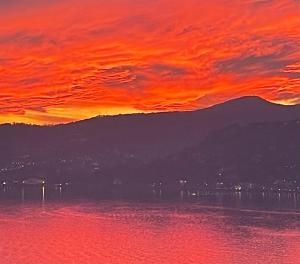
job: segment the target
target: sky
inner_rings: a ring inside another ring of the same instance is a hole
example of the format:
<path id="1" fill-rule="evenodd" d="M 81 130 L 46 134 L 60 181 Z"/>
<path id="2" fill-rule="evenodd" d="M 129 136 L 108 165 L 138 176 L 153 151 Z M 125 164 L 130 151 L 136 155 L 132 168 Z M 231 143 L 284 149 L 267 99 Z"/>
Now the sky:
<path id="1" fill-rule="evenodd" d="M 143 112 L 172 111 L 183 111 L 204 108 L 230 99 L 247 95 L 260 96 L 270 101 L 285 104 L 300 104 L 300 0 L 150 0 L 0 0 L 0 123 L 13 122 L 21 122 L 39 124 L 49 124 L 64 123 L 87 118 L 94 116 Z"/>

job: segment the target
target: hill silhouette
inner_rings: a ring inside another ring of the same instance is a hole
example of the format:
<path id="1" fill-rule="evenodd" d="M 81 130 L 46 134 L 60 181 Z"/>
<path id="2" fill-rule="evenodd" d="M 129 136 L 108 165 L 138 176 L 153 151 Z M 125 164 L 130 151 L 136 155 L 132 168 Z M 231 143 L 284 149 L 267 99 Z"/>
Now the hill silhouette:
<path id="1" fill-rule="evenodd" d="M 249 96 L 232 100 L 201 110 L 186 112 L 174 112 L 97 117 L 68 124 L 52 126 L 33 126 L 21 124 L 12 125 L 6 124 L 0 126 L 0 166 L 2 170 L 1 177 L 7 177 L 8 173 L 22 175 L 25 171 L 34 172 L 39 170 L 40 175 L 52 175 L 56 171 L 64 171 L 68 170 L 83 175 L 89 171 L 96 170 L 106 174 L 125 173 L 124 168 L 129 168 L 127 174 L 133 173 L 137 168 L 141 168 L 158 160 L 163 160 L 200 145 L 216 132 L 232 125 L 244 126 L 248 124 L 259 123 L 287 122 L 300 119 L 300 105 L 288 106 L 271 103 L 258 97 Z M 234 150 L 238 156 L 248 145 L 246 136 L 243 140 L 242 148 Z M 218 141 L 219 145 L 228 146 L 228 142 L 225 138 L 224 141 Z M 212 147 L 206 149 L 207 153 L 216 150 Z"/>
<path id="2" fill-rule="evenodd" d="M 261 184 L 270 184 L 277 180 L 296 181 L 300 181 L 300 118 L 298 121 L 276 122 L 252 123 L 246 125 L 234 124 L 213 132 L 197 146 L 186 149 L 180 152 L 162 159 L 159 159 L 149 165 L 147 169 L 142 169 L 147 173 L 147 177 L 154 180 L 167 181 L 184 178 L 196 183 L 199 179 L 208 182 L 253 182 Z"/>

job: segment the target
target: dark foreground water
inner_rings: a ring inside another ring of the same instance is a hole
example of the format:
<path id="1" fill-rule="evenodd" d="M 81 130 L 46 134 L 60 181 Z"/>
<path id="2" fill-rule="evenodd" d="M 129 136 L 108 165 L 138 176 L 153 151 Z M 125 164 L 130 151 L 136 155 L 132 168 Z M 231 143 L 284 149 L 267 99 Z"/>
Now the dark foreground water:
<path id="1" fill-rule="evenodd" d="M 133 264 L 235 264 L 300 264 L 300 211 L 296 208 L 284 208 L 278 204 L 278 208 L 274 208 L 274 204 L 268 208 L 245 206 L 239 198 L 228 207 L 220 206 L 218 198 L 215 203 L 199 200 L 192 201 L 169 201 L 159 200 L 142 202 L 69 199 L 52 200 L 38 199 L 5 199 L 1 197 L 0 202 L 0 264 L 7 264 Z M 291 204 L 298 203 L 297 196 L 295 202 L 292 197 Z"/>

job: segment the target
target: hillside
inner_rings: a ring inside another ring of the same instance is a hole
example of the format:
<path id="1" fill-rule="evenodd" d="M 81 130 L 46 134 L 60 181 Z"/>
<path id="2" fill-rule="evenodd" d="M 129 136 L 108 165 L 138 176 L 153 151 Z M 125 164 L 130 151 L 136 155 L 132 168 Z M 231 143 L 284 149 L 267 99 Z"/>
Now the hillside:
<path id="1" fill-rule="evenodd" d="M 157 161 L 167 159 L 172 156 L 203 144 L 200 155 L 214 155 L 219 152 L 219 148 L 230 148 L 235 156 L 240 157 L 246 149 L 253 147 L 253 143 L 249 142 L 247 138 L 257 133 L 246 124 L 259 123 L 284 122 L 295 120 L 300 120 L 300 105 L 286 106 L 270 103 L 258 97 L 243 97 L 220 104 L 209 108 L 190 112 L 179 112 L 144 114 L 123 115 L 108 117 L 98 117 L 64 125 L 50 126 L 31 126 L 22 124 L 14 125 L 5 124 L 0 126 L 0 160 L 1 176 L 6 178 L 10 175 L 17 175 L 22 178 L 26 175 L 45 175 L 49 177 L 63 177 L 58 175 L 80 174 L 82 178 L 95 171 L 99 174 L 134 174 L 140 168 Z M 240 148 L 234 149 L 235 141 L 220 137 L 209 139 L 216 135 L 213 131 L 219 131 L 231 125 L 243 126 L 251 134 L 241 138 Z M 272 130 L 257 132 L 259 137 L 266 138 L 272 135 Z M 227 162 L 228 153 L 224 152 L 224 157 L 220 156 L 218 162 Z M 277 137 L 276 140 L 285 144 L 285 137 L 281 138 Z M 215 168 L 220 167 L 214 162 L 210 165 Z M 274 131 L 279 129 L 275 126 Z"/>
<path id="2" fill-rule="evenodd" d="M 143 170 L 148 173 L 147 178 L 151 178 L 154 180 L 160 180 L 165 182 L 183 178 L 193 182 L 203 181 L 210 182 L 253 182 L 263 184 L 269 184 L 275 181 L 284 179 L 292 181 L 296 180 L 300 181 L 300 119 L 299 121 L 254 123 L 243 125 L 238 124 L 232 125 L 212 133 L 199 145 L 185 150 L 177 154 L 153 162 L 148 168 Z"/>

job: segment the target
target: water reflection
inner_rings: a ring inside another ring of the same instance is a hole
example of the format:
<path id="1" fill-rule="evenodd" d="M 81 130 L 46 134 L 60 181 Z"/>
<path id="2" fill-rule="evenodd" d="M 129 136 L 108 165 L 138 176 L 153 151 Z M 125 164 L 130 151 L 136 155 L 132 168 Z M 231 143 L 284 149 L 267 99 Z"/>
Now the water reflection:
<path id="1" fill-rule="evenodd" d="M 42 201 L 44 204 L 45 200 L 45 186 L 42 186 Z"/>
<path id="2" fill-rule="evenodd" d="M 114 190 L 113 192 L 104 194 L 100 192 L 92 193 L 88 189 L 82 188 L 64 188 L 61 186 L 50 187 L 42 185 L 43 186 L 25 186 L 23 185 L 18 187 L 4 186 L 0 189 L 0 200 L 12 200 L 25 202 L 35 200 L 44 203 L 48 201 L 63 201 L 75 199 L 97 199 L 95 200 L 112 199 L 139 200 L 143 199 L 149 201 L 169 201 L 194 202 L 206 205 L 212 205 L 239 208 L 255 208 L 275 210 L 300 210 L 300 193 L 287 193 L 265 192 L 258 193 L 244 192 L 217 192 L 213 193 L 207 192 L 195 192 L 179 191 L 178 195 L 168 196 L 161 190 L 156 190 L 148 194 L 143 194 L 142 198 L 137 194 L 132 193 L 128 194 L 125 194 L 118 190 Z"/>
<path id="3" fill-rule="evenodd" d="M 207 207 L 194 203 L 171 203 L 167 202 L 155 203 L 103 202 L 56 203 L 52 201 L 42 206 L 38 203 L 0 203 L 0 252 L 1 264 L 30 264 L 34 263 L 45 264 L 55 263 L 60 264 L 90 264 L 94 263 L 129 264 L 198 264 L 202 263 L 225 264 L 278 264 L 299 264 L 300 254 L 300 213 L 284 212 L 263 212 L 252 210 L 222 209 L 215 207 Z"/>
<path id="4" fill-rule="evenodd" d="M 25 189 L 23 186 L 21 189 L 21 199 L 23 203 L 25 200 Z"/>

